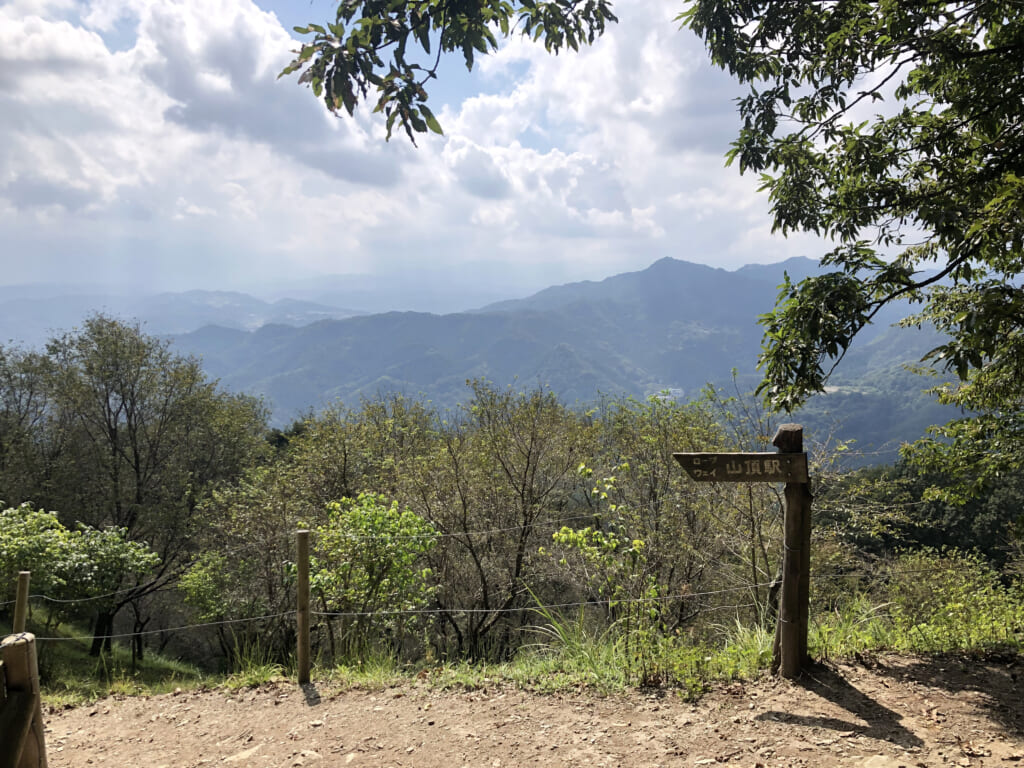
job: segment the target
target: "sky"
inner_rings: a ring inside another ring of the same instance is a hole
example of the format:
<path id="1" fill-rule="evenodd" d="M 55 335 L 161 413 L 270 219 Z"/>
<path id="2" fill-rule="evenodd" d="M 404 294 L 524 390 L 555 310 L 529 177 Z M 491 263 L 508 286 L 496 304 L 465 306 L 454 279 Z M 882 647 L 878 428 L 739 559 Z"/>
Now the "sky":
<path id="1" fill-rule="evenodd" d="M 0 0 L 0 285 L 52 282 L 150 290 L 221 289 L 251 290 L 329 274 L 408 274 L 425 271 L 538 286 L 641 269 L 665 255 L 729 269 L 821 253 L 821 245 L 808 237 L 772 235 L 766 195 L 756 193 L 757 180 L 725 166 L 724 155 L 738 130 L 737 85 L 710 64 L 700 40 L 673 20 L 683 3 L 660 0 L 615 0 L 619 21 L 592 47 L 551 57 L 540 45 L 515 37 L 468 73 L 459 56 L 444 60 L 430 103 L 446 134 L 420 137 L 416 148 L 400 133 L 387 142 L 381 119 L 362 108 L 354 118 L 332 116 L 295 77 L 276 77 L 300 43 L 294 25 L 332 20 L 335 7 L 324 0 Z"/>

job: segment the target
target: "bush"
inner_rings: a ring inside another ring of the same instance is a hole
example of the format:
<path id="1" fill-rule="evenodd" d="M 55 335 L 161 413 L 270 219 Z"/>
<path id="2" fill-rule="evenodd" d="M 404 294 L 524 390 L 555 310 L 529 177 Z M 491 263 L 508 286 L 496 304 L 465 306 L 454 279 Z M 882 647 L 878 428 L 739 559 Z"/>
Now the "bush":
<path id="1" fill-rule="evenodd" d="M 55 513 L 33 508 L 31 504 L 26 503 L 17 507 L 0 510 L 0 602 L 12 599 L 17 573 L 22 570 L 31 570 L 33 591 L 58 599 L 79 600 L 98 597 L 116 591 L 129 581 L 150 571 L 159 564 L 160 559 L 144 542 L 130 541 L 124 528 L 112 527 L 97 529 L 81 524 L 74 530 L 70 530 L 60 523 Z M 103 607 L 104 603 L 98 602 L 93 605 Z"/>
<path id="2" fill-rule="evenodd" d="M 382 495 L 363 492 L 356 499 L 346 498 L 327 505 L 327 523 L 316 530 L 315 557 L 311 558 L 311 588 L 326 612 L 342 614 L 341 648 L 328 622 L 331 652 L 362 654 L 371 647 L 373 638 L 391 637 L 400 647 L 409 624 L 405 612 L 423 607 L 430 594 L 429 573 L 420 560 L 436 544 L 437 534 L 431 525 L 407 508 L 403 509 Z"/>
<path id="3" fill-rule="evenodd" d="M 935 652 L 954 650 L 975 650 L 1006 645 L 1020 647 L 1024 638 L 1024 592 L 1020 583 L 1007 586 L 981 556 L 954 551 L 939 553 L 932 549 L 902 555 L 890 566 L 887 582 L 887 593 L 894 632 L 893 643 L 900 650 Z"/>

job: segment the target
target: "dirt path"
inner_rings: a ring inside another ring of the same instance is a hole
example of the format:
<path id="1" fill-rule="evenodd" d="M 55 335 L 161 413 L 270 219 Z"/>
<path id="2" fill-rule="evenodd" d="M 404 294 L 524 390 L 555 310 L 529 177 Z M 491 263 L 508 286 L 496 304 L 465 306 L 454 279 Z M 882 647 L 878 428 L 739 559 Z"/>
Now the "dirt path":
<path id="1" fill-rule="evenodd" d="M 670 692 L 601 697 L 592 693 L 541 695 L 500 686 L 473 691 L 437 691 L 424 684 L 374 691 L 342 691 L 285 684 L 234 693 L 218 691 L 104 701 L 95 706 L 53 713 L 47 719 L 47 744 L 52 767 L 192 768 L 205 765 L 331 768 L 338 766 L 502 767 L 507 766 L 740 766 L 864 766 L 870 768 L 934 766 L 1024 766 L 1024 664 L 1020 658 L 985 663 L 888 657 L 865 664 L 818 666 L 799 684 L 771 680 L 723 686 L 692 706 Z"/>

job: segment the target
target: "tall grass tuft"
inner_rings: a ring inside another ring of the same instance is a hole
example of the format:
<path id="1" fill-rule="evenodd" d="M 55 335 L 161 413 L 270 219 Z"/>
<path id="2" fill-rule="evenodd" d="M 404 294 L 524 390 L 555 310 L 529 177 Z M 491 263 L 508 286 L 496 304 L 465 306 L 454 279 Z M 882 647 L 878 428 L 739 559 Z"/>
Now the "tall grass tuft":
<path id="1" fill-rule="evenodd" d="M 826 612 L 813 616 L 809 626 L 808 643 L 810 655 L 824 659 L 851 657 L 856 653 L 888 647 L 893 644 L 893 629 L 888 611 L 890 604 L 886 602 L 876 603 L 867 594 L 857 593 L 850 600 L 836 603 Z"/>
<path id="2" fill-rule="evenodd" d="M 536 678 L 553 673 L 576 680 L 581 684 L 594 687 L 601 691 L 619 690 L 627 684 L 627 664 L 620 644 L 615 641 L 611 628 L 596 630 L 588 624 L 585 611 L 581 608 L 574 618 L 566 618 L 541 605 L 533 610 L 544 619 L 544 623 L 530 628 L 531 632 L 544 641 L 522 647 L 516 662 L 528 665 Z"/>
<path id="3" fill-rule="evenodd" d="M 255 688 L 273 682 L 284 681 L 286 672 L 285 667 L 274 659 L 274 654 L 272 649 L 261 644 L 258 638 L 247 637 L 243 642 L 236 642 L 232 655 L 234 670 L 226 679 L 224 683 L 229 690 L 238 690 L 242 688 Z"/>

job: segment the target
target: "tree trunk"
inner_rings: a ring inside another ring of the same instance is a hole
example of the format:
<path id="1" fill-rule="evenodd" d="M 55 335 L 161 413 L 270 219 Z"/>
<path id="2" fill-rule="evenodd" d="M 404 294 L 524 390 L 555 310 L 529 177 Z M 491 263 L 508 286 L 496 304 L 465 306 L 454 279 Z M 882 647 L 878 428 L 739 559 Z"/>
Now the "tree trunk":
<path id="1" fill-rule="evenodd" d="M 94 634 L 89 654 L 90 656 L 97 657 L 105 650 L 110 652 L 111 646 L 111 636 L 113 633 L 113 627 L 114 613 L 110 611 L 102 611 L 97 614 L 94 630 Z"/>
<path id="2" fill-rule="evenodd" d="M 140 619 L 136 607 L 136 616 L 133 629 L 132 644 L 132 670 L 134 671 L 136 667 L 136 663 L 144 661 L 144 636 L 142 633 L 152 617 L 147 617 L 144 621 Z"/>

